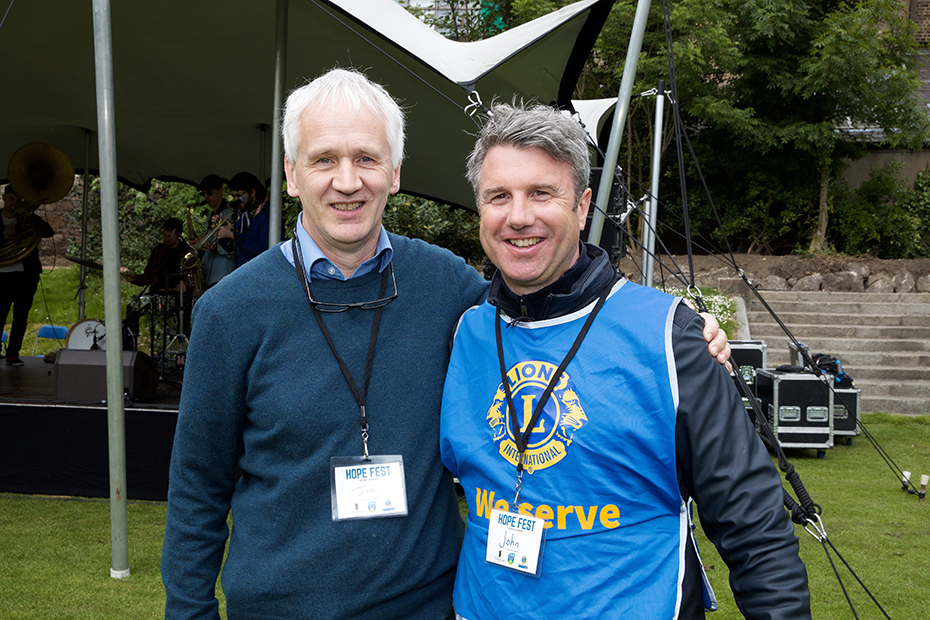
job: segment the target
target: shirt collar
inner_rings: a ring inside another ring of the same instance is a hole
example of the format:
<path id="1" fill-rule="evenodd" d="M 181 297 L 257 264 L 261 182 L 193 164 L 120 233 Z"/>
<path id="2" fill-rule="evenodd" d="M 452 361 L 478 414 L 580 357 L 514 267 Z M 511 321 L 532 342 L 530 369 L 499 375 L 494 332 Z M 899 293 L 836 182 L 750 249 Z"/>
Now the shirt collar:
<path id="1" fill-rule="evenodd" d="M 295 228 L 308 279 L 347 280 L 341 270 L 331 261 L 327 257 L 306 231 L 302 224 L 302 212 L 298 217 Z M 375 255 L 361 264 L 350 277 L 354 278 L 375 271 L 381 272 L 386 268 L 392 259 L 393 249 L 386 231 L 382 224 Z M 295 262 L 290 242 L 284 243 L 280 246 L 286 259 L 294 266 Z"/>

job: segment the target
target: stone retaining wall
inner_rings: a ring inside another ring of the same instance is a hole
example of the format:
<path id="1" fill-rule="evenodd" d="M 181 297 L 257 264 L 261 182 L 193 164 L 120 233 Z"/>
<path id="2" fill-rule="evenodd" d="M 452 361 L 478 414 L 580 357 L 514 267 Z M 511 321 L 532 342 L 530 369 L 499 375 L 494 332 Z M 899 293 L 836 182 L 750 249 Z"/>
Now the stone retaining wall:
<path id="1" fill-rule="evenodd" d="M 40 258 L 44 268 L 49 269 L 57 267 L 68 266 L 74 264 L 64 258 L 69 249 L 71 238 L 80 239 L 80 223 L 78 219 L 75 226 L 69 227 L 67 223 L 68 219 L 66 215 L 72 212 L 80 213 L 80 203 L 75 204 L 68 197 L 58 202 L 40 206 L 35 213 L 48 222 L 55 232 L 53 238 L 41 240 L 39 247 Z"/>
<path id="2" fill-rule="evenodd" d="M 892 272 L 884 271 L 872 273 L 868 265 L 861 263 L 849 263 L 847 270 L 827 273 L 814 272 L 799 278 L 786 278 L 775 275 L 768 275 L 759 279 L 750 273 L 746 273 L 747 278 L 758 290 L 779 291 L 813 291 L 891 293 L 930 293 L 930 273 L 913 273 L 904 267 Z M 743 280 L 731 268 L 722 268 L 715 270 L 695 273 L 695 281 L 697 285 L 717 288 L 734 294 L 743 294 L 745 287 Z"/>

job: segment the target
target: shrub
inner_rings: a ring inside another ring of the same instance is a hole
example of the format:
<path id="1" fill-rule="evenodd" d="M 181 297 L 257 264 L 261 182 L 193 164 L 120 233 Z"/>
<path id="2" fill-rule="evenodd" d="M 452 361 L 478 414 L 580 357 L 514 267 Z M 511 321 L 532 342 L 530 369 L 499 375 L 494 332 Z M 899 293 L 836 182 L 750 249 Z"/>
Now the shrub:
<path id="1" fill-rule="evenodd" d="M 839 251 L 848 254 L 871 254 L 881 258 L 897 259 L 917 257 L 920 252 L 920 221 L 908 206 L 912 193 L 897 175 L 900 165 L 893 164 L 880 168 L 873 167 L 868 178 L 857 191 L 852 191 L 840 184 L 834 191 L 834 214 L 832 226 L 834 246 Z"/>

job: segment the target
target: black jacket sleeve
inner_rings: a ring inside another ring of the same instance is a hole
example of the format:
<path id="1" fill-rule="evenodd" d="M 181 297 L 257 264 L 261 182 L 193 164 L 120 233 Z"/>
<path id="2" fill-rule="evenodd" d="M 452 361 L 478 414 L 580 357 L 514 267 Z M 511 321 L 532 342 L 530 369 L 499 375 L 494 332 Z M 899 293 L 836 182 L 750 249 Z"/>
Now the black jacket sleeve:
<path id="1" fill-rule="evenodd" d="M 754 429 L 731 378 L 724 367 L 708 354 L 702 333 L 703 319 L 682 304 L 676 312 L 672 334 L 672 342 L 678 381 L 679 402 L 676 426 L 676 453 L 680 483 L 684 492 L 695 500 L 703 529 L 729 568 L 730 585 L 737 605 L 745 617 L 755 619 L 805 619 L 811 617 L 807 571 L 798 554 L 799 544 L 783 502 L 781 479 L 767 451 Z"/>
<path id="2" fill-rule="evenodd" d="M 45 220 L 34 214 L 33 214 L 28 217 L 30 223 L 36 228 L 42 238 L 51 238 L 54 234 L 54 230 Z"/>

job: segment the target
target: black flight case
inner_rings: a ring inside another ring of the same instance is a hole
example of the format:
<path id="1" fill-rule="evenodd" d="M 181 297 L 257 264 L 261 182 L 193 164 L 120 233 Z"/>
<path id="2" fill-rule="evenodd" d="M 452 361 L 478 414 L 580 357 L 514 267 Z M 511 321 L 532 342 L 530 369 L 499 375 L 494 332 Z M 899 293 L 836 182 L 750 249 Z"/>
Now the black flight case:
<path id="1" fill-rule="evenodd" d="M 829 384 L 813 374 L 785 372 L 772 369 L 762 369 L 757 372 L 757 395 L 778 442 L 784 448 L 816 449 L 819 458 L 823 458 L 826 449 L 834 446 L 833 393 Z"/>
<path id="2" fill-rule="evenodd" d="M 759 369 L 767 368 L 767 343 L 763 340 L 730 340 L 731 354 L 730 360 L 734 372 L 739 371 L 753 394 L 756 394 L 756 374 Z"/>

